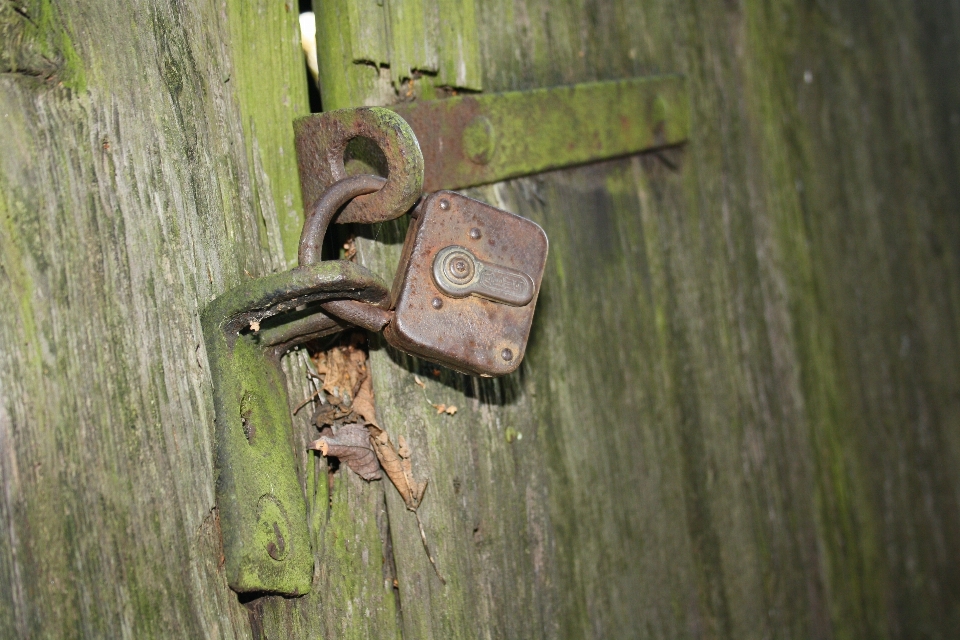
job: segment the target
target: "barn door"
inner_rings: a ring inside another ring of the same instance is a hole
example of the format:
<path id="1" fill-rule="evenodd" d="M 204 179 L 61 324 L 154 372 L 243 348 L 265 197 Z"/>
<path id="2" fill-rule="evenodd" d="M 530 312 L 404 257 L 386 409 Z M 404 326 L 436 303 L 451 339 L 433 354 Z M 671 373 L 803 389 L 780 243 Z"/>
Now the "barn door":
<path id="1" fill-rule="evenodd" d="M 934 116 L 891 98 L 922 89 L 888 84 L 867 90 L 829 50 L 838 47 L 814 8 L 787 3 L 774 10 L 726 5 L 620 2 L 391 0 L 316 3 L 322 108 L 381 105 L 670 73 L 687 75 L 692 113 L 687 145 L 468 189 L 469 195 L 533 219 L 546 229 L 552 245 L 529 352 L 519 373 L 494 381 L 471 378 L 406 357 L 379 343 L 371 353 L 378 409 L 387 431 L 405 436 L 416 456 L 416 469 L 431 485 L 420 513 L 446 584 L 439 582 L 420 545 L 417 524 L 392 489 L 385 494 L 402 631 L 407 638 L 491 637 L 784 636 L 884 636 L 915 625 L 934 630 L 957 616 L 956 528 L 957 442 L 945 429 L 957 415 L 957 374 L 924 351 L 928 343 L 956 363 L 956 278 L 921 227 L 948 233 L 947 221 L 882 177 L 893 168 L 881 132 L 896 124 Z M 357 232 L 361 260 L 387 277 L 392 275 L 404 229 L 403 222 Z M 853 8 L 830 17 L 846 39 L 874 43 L 866 55 L 882 59 L 885 45 L 869 38 L 893 23 L 859 27 Z M 847 118 L 854 102 L 875 110 L 891 99 L 897 106 L 869 126 Z M 917 140 L 906 143 L 921 163 L 939 152 Z M 871 176 L 842 177 L 834 167 L 875 166 Z M 860 196 L 881 191 L 902 205 L 871 205 Z M 905 587 L 908 574 L 928 576 L 930 587 Z M 842 135 L 822 125 L 822 111 L 835 114 Z M 897 267 L 907 254 L 919 261 L 911 271 Z M 906 62 L 889 73 L 912 76 Z M 907 307 L 938 322 L 921 323 Z M 929 279 L 947 286 L 934 296 Z M 457 406 L 454 416 L 432 406 Z"/>
<path id="2" fill-rule="evenodd" d="M 604 80 L 683 74 L 689 98 L 689 136 L 685 145 L 473 187 L 465 193 L 534 220 L 550 235 L 550 256 L 528 351 L 519 373 L 483 381 L 409 358 L 374 340 L 369 352 L 379 421 L 395 442 L 404 436 L 416 479 L 429 482 L 419 513 L 437 570 L 425 554 L 417 519 L 386 481 L 368 482 L 305 448 L 317 435 L 306 410 L 295 417 L 293 438 L 307 502 L 315 561 L 311 592 L 298 598 L 232 592 L 225 575 L 215 491 L 213 383 L 203 344 L 199 312 L 223 291 L 293 265 L 302 218 L 291 122 L 308 109 L 294 3 L 263 0 L 115 3 L 21 0 L 0 6 L 0 637 L 249 638 L 842 638 L 953 637 L 960 624 L 960 283 L 959 88 L 957 7 L 947 1 L 395 0 L 317 1 L 320 83 L 324 109 L 397 104 Z M 353 229 L 361 262 L 391 277 L 406 222 Z M 292 409 L 312 393 L 302 350 L 285 359 Z"/>

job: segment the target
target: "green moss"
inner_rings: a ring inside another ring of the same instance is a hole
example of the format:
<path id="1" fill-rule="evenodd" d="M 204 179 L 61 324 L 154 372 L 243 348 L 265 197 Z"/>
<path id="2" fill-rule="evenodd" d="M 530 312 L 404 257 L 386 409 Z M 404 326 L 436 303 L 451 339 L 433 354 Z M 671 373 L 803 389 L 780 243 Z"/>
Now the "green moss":
<path id="1" fill-rule="evenodd" d="M 79 93 L 86 91 L 87 85 L 85 71 L 82 60 L 76 50 L 66 29 L 59 33 L 59 45 L 60 53 L 63 59 L 63 64 L 60 77 L 63 85 Z"/>
<path id="2" fill-rule="evenodd" d="M 0 184 L 0 259 L 0 283 L 10 288 L 13 295 L 5 299 L 14 299 L 18 317 L 24 341 L 35 347 L 31 350 L 38 371 L 41 365 L 38 337 L 38 332 L 33 305 L 34 283 L 27 271 L 20 245 L 20 231 L 7 206 L 6 198 L 8 191 Z"/>
<path id="3" fill-rule="evenodd" d="M 3 65 L 11 71 L 34 76 L 43 80 L 56 79 L 65 86 L 77 92 L 84 92 L 87 86 L 84 67 L 70 37 L 68 26 L 64 25 L 61 15 L 50 0 L 36 0 L 14 10 L 9 5 L 0 9 L 0 32 L 6 40 L 0 51 Z"/>
<path id="4" fill-rule="evenodd" d="M 798 102 L 789 67 L 797 43 L 787 35 L 776 33 L 784 18 L 771 8 L 753 4 L 746 21 L 750 43 L 755 49 L 746 72 L 755 120 L 758 124 L 760 153 L 764 159 L 764 178 L 774 235 L 783 263 L 791 266 L 786 275 L 791 297 L 790 312 L 793 319 L 803 392 L 810 423 L 810 435 L 817 475 L 815 501 L 818 512 L 819 535 L 824 542 L 828 579 L 829 604 L 834 632 L 838 638 L 887 637 L 881 625 L 886 616 L 887 596 L 878 534 L 881 525 L 869 496 L 869 479 L 860 456 L 851 454 L 861 448 L 856 435 L 856 418 L 851 411 L 851 383 L 845 379 L 834 333 L 843 304 L 826 296 L 830 276 L 825 258 L 805 224 L 805 211 L 796 185 L 799 172 L 820 162 L 810 142 L 814 139 L 795 110 Z"/>

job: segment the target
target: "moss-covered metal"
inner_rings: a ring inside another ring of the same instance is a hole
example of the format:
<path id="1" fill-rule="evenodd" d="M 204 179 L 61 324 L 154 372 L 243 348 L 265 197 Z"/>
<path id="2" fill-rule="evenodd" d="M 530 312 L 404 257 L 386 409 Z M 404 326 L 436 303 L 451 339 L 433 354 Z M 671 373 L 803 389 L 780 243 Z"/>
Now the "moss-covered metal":
<path id="1" fill-rule="evenodd" d="M 344 261 L 327 261 L 258 279 L 227 291 L 208 305 L 201 316 L 213 384 L 216 416 L 215 460 L 217 501 L 224 544 L 224 559 L 228 583 L 236 592 L 268 592 L 294 596 L 310 591 L 314 565 L 307 519 L 307 510 L 294 453 L 286 385 L 280 365 L 280 357 L 290 344 L 289 338 L 276 345 L 269 335 L 285 335 L 274 325 L 261 335 L 259 324 L 278 315 L 333 296 L 378 304 L 387 297 L 387 287 L 363 267 Z"/>
<path id="2" fill-rule="evenodd" d="M 471 95 L 390 106 L 410 124 L 418 139 L 425 159 L 424 189 L 428 191 L 464 188 L 565 167 L 604 160 L 685 142 L 689 134 L 689 101 L 684 78 L 676 76 L 638 78 L 491 94 Z"/>
<path id="3" fill-rule="evenodd" d="M 382 169 L 389 178 L 386 184 L 376 192 L 354 198 L 337 217 L 338 222 L 355 222 L 372 223 L 393 219 L 405 213 L 421 195 L 424 171 L 424 160 L 416 136 L 406 121 L 392 111 L 378 107 L 339 110 L 297 118 L 293 125 L 296 138 L 297 160 L 304 203 L 309 207 L 315 206 L 325 190 L 335 182 L 348 176 L 344 160 L 348 144 L 355 139 L 365 139 L 379 148 L 386 165 Z"/>

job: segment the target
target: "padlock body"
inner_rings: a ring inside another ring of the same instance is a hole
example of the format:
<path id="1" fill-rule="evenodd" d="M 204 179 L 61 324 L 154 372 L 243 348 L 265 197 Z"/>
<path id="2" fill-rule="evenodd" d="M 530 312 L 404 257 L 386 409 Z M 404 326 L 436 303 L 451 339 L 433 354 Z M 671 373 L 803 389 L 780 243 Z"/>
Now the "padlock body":
<path id="1" fill-rule="evenodd" d="M 414 212 L 393 289 L 394 318 L 383 331 L 387 341 L 401 350 L 462 372 L 488 377 L 507 374 L 517 369 L 524 355 L 545 266 L 548 247 L 547 235 L 537 223 L 454 192 L 441 191 L 428 196 Z"/>

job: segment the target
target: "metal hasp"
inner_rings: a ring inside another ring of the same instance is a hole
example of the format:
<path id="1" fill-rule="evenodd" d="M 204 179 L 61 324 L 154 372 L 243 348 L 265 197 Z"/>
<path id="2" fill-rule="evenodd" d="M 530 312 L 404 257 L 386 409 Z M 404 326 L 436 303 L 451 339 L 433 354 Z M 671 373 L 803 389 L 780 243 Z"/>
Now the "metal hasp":
<path id="1" fill-rule="evenodd" d="M 223 538 L 225 567 L 229 587 L 238 592 L 264 592 L 299 595 L 310 591 L 314 563 L 307 526 L 305 499 L 299 480 L 293 447 L 290 408 L 279 357 L 296 344 L 344 329 L 347 325 L 318 312 L 317 304 L 332 298 L 358 300 L 373 306 L 384 304 L 390 296 L 386 285 L 366 269 L 347 261 L 328 261 L 278 274 L 270 275 L 228 291 L 206 307 L 201 316 L 213 384 L 216 419 L 215 439 L 216 495 Z M 272 319 L 287 312 L 293 322 L 282 323 Z"/>
<path id="2" fill-rule="evenodd" d="M 391 306 L 385 311 L 354 303 L 351 309 L 344 309 L 348 302 L 326 303 L 322 310 L 374 331 L 382 330 L 387 343 L 401 350 L 465 373 L 488 377 L 508 374 L 519 367 L 524 354 L 546 260 L 547 242 L 545 233 L 536 223 L 453 192 L 442 191 L 426 197 L 414 213 L 401 261 L 395 277 Z M 300 245 L 300 265 L 308 264 L 319 256 L 319 240 L 328 221 L 342 205 L 341 222 L 360 197 L 351 201 L 338 195 L 350 193 L 349 185 L 385 179 L 361 175 L 346 178 L 342 160 L 350 138 L 366 138 L 379 148 L 386 160 L 388 178 L 382 190 L 367 197 L 372 199 L 386 192 L 393 180 L 402 180 L 406 175 L 403 165 L 415 166 L 420 149 L 403 151 L 409 140 L 398 133 L 396 145 L 384 144 L 384 133 L 407 131 L 412 144 L 418 144 L 408 125 L 398 114 L 375 108 L 359 108 L 303 117 L 294 123 L 304 201 L 317 203 L 308 215 Z M 445 256 L 453 249 L 459 249 L 447 266 L 451 269 L 465 268 L 469 273 L 434 276 L 439 252 Z M 368 210 L 385 220 L 396 216 L 377 213 L 378 206 Z M 373 127 L 360 126 L 366 120 L 375 123 Z M 422 185 L 422 174 L 418 174 L 417 188 Z"/>
<path id="3" fill-rule="evenodd" d="M 628 155 L 685 142 L 689 131 L 689 102 L 683 76 L 669 75 L 492 94 L 472 95 L 389 106 L 410 124 L 419 142 L 425 162 L 424 190 L 458 189 L 555 169 Z"/>
<path id="4" fill-rule="evenodd" d="M 323 114 L 321 129 L 329 146 L 314 159 L 313 173 L 337 184 L 319 195 L 307 218 L 299 250 L 300 266 L 287 272 L 266 276 L 226 291 L 200 313 L 214 388 L 216 495 L 223 538 L 225 567 L 229 587 L 238 592 L 262 592 L 296 596 L 310 591 L 314 562 L 307 525 L 306 502 L 299 478 L 293 445 L 291 413 L 280 358 L 287 350 L 303 342 L 356 325 L 378 331 L 386 321 L 390 298 L 387 284 L 361 266 L 347 261 L 319 261 L 323 232 L 345 203 L 349 219 L 374 222 L 392 219 L 406 212 L 421 194 L 423 162 L 415 137 L 401 117 L 383 109 L 357 109 Z M 358 135 L 375 139 L 387 155 L 391 180 L 365 175 L 344 179 L 343 152 L 347 140 Z"/>
<path id="5" fill-rule="evenodd" d="M 384 216 L 386 211 L 395 217 L 403 215 L 421 195 L 423 186 L 424 160 L 416 137 L 406 121 L 384 107 L 345 109 L 299 118 L 293 122 L 303 199 L 309 213 L 313 211 L 320 198 L 334 183 L 347 177 L 344 158 L 348 143 L 357 138 L 370 140 L 380 149 L 386 162 L 386 173 L 391 178 L 383 188 L 375 193 L 356 198 L 347 205 L 337 219 L 339 223 L 356 222 L 371 223 L 392 219 Z"/>

